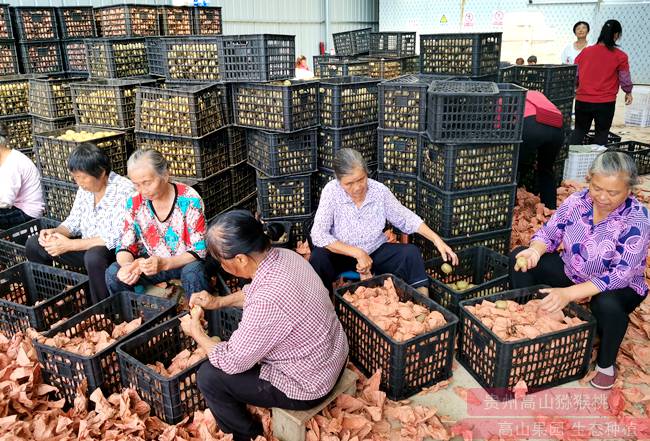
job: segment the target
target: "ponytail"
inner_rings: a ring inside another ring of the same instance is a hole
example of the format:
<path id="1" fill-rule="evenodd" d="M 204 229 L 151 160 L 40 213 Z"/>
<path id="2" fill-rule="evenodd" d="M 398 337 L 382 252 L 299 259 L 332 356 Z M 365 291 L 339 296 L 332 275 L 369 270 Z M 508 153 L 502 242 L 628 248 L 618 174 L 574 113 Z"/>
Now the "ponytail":
<path id="1" fill-rule="evenodd" d="M 606 21 L 602 28 L 601 32 L 598 38 L 597 43 L 601 43 L 605 45 L 610 50 L 614 49 L 617 45 L 616 46 L 615 34 L 622 35 L 622 27 L 619 21 L 611 19 Z"/>

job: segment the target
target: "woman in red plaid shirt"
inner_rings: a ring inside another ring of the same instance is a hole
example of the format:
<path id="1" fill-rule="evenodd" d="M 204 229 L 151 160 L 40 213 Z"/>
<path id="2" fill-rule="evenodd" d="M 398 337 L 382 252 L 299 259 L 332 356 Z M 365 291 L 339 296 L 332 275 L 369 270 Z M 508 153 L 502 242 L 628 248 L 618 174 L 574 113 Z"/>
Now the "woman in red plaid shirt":
<path id="1" fill-rule="evenodd" d="M 205 332 L 200 322 L 200 314 L 187 315 L 182 321 L 183 330 L 205 349 L 209 358 L 198 371 L 197 381 L 199 388 L 222 431 L 233 434 L 235 441 L 254 439 L 262 433 L 262 426 L 246 411 L 246 405 L 303 410 L 313 407 L 323 401 L 334 387 L 345 366 L 348 353 L 347 339 L 330 299 L 328 291 L 309 263 L 294 251 L 280 248 L 271 248 L 271 238 L 264 233 L 263 226 L 249 212 L 238 210 L 223 214 L 214 221 L 208 232 L 208 249 L 211 255 L 219 261 L 224 270 L 238 277 L 252 280 L 243 290 L 225 297 L 215 297 L 204 291 L 193 295 L 190 301 L 192 307 L 198 305 L 205 309 L 217 309 L 227 307 L 243 307 L 243 315 L 238 327 L 227 342 L 215 343 Z"/>

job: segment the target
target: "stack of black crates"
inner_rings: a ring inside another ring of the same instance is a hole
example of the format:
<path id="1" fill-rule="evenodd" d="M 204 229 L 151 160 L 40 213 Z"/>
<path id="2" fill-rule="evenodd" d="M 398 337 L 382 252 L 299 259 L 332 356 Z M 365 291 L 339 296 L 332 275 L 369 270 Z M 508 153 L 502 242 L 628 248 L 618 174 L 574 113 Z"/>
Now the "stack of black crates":
<path id="1" fill-rule="evenodd" d="M 517 84 L 530 90 L 536 90 L 542 92 L 561 112 L 563 116 L 563 134 L 566 141 L 572 130 L 572 119 L 573 103 L 575 98 L 577 65 L 534 65 L 532 66 L 513 66 L 501 69 L 500 74 L 500 81 Z M 561 184 L 565 161 L 568 157 L 568 143 L 565 142 L 557 157 L 554 167 L 556 186 Z M 536 180 L 536 173 L 533 168 L 528 174 L 519 177 L 519 183 L 534 193 L 538 192 Z"/>

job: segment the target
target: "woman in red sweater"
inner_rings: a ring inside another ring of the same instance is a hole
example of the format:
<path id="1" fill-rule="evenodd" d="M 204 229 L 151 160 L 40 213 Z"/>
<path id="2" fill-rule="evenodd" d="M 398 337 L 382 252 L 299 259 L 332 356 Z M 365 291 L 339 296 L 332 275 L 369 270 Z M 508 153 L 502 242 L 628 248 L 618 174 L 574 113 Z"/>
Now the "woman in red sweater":
<path id="1" fill-rule="evenodd" d="M 629 70 L 628 56 L 624 52 L 617 48 L 616 42 L 622 36 L 622 25 L 616 20 L 608 20 L 604 25 L 598 38 L 597 44 L 587 47 L 576 57 L 575 62 L 578 66 L 578 85 L 575 106 L 575 129 L 570 139 L 570 144 L 581 144 L 593 121 L 595 121 L 595 129 L 594 144 L 605 145 L 608 133 L 611 126 L 615 110 L 616 98 L 619 86 L 626 93 L 624 102 L 628 105 L 632 103 L 632 83 Z"/>

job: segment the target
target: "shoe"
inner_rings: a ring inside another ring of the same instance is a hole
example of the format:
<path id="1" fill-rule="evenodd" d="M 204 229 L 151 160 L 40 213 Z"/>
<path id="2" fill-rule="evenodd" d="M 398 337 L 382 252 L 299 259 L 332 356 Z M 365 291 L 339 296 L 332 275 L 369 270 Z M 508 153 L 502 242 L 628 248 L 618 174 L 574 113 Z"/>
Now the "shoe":
<path id="1" fill-rule="evenodd" d="M 596 376 L 590 381 L 591 386 L 595 387 L 595 388 L 603 390 L 607 390 L 611 389 L 614 385 L 616 378 L 616 369 L 614 375 L 610 376 L 605 374 L 601 372 L 597 372 Z"/>

